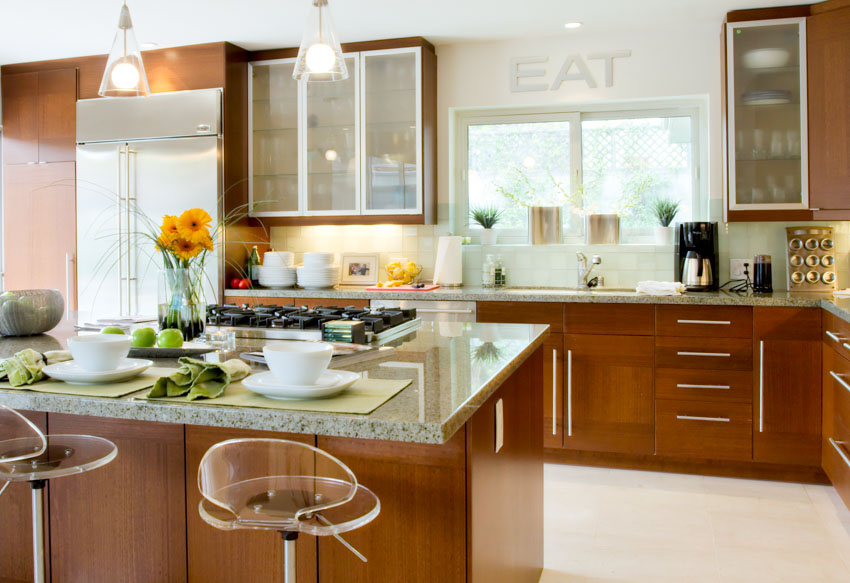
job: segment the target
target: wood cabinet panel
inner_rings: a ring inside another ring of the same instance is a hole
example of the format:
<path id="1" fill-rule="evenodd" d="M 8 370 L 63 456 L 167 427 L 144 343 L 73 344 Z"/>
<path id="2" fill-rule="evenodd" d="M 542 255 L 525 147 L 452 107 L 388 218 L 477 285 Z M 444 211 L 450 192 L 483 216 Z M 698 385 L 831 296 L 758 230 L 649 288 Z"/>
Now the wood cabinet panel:
<path id="1" fill-rule="evenodd" d="M 187 425 L 185 433 L 186 445 L 186 477 L 185 492 L 187 504 L 187 518 L 188 581 L 200 583 L 228 583 L 234 581 L 283 581 L 283 542 L 278 532 L 241 530 L 223 531 L 206 524 L 200 517 L 198 510 L 202 497 L 198 488 L 197 474 L 201 458 L 212 445 L 228 439 L 261 437 L 292 440 L 314 445 L 315 439 L 314 435 L 298 435 L 270 432 Z M 315 537 L 305 535 L 298 538 L 296 546 L 297 581 L 306 583 L 317 582 L 317 542 Z"/>
<path id="2" fill-rule="evenodd" d="M 33 581 L 32 518 L 31 490 L 27 482 L 15 482 L 10 484 L 0 499 L 0 515 L 2 522 L 0 529 L 0 580 L 4 583 L 21 583 Z M 20 411 L 43 432 L 47 433 L 47 413 Z M 45 506 L 45 547 L 49 549 L 49 536 L 47 503 Z M 46 561 L 46 579 L 50 581 L 50 563 Z M 46 493 L 49 497 L 49 484 Z"/>
<path id="3" fill-rule="evenodd" d="M 560 334 L 549 334 L 543 346 L 542 369 L 543 419 L 543 439 L 544 447 L 553 448 L 560 448 L 563 444 L 564 421 L 563 417 L 564 409 L 564 337 Z"/>
<path id="4" fill-rule="evenodd" d="M 850 507 L 850 445 L 832 436 L 825 438 L 823 457 L 823 467 L 830 479 L 834 488 L 848 507 Z M 837 433 L 848 434 L 850 430 L 845 427 L 836 427 Z"/>
<path id="5" fill-rule="evenodd" d="M 732 402 L 752 403 L 752 375 L 750 371 L 697 369 L 657 368 L 655 372 L 655 393 L 656 399 L 667 399 Z"/>
<path id="6" fill-rule="evenodd" d="M 755 330 L 754 345 L 755 358 L 754 377 L 754 460 L 759 461 L 807 465 L 816 465 L 820 462 L 821 442 L 821 309 L 773 308 L 755 308 L 754 315 Z"/>
<path id="7" fill-rule="evenodd" d="M 850 99 L 850 6 L 810 16 L 806 23 L 808 100 L 809 184 L 809 205 L 816 210 L 814 218 L 819 218 L 823 211 L 838 209 L 850 210 L 850 111 L 847 106 Z M 842 216 L 833 218 L 847 218 L 849 211 Z"/>
<path id="8" fill-rule="evenodd" d="M 657 455 L 670 455 L 706 459 L 752 460 L 752 406 L 747 403 L 704 402 L 700 401 L 658 399 L 656 403 Z"/>
<path id="9" fill-rule="evenodd" d="M 478 322 L 495 323 L 515 323 L 546 324 L 550 325 L 550 333 L 562 333 L 564 329 L 564 304 L 560 303 L 534 302 L 516 302 L 486 301 L 477 303 L 476 316 Z"/>
<path id="10" fill-rule="evenodd" d="M 565 303 L 564 307 L 565 312 L 564 323 L 564 332 L 572 334 L 601 334 L 624 335 L 653 335 L 655 328 L 655 307 L 651 305 L 617 304 Z"/>
<path id="11" fill-rule="evenodd" d="M 656 309 L 656 334 L 661 336 L 733 338 L 752 338 L 752 308 L 740 306 L 665 305 L 658 305 Z"/>
<path id="12" fill-rule="evenodd" d="M 329 307 L 330 306 L 347 307 L 364 308 L 369 307 L 370 299 L 345 299 L 323 298 L 294 298 L 293 301 L 297 306 L 302 306 L 306 305 L 310 308 L 321 306 Z"/>
<path id="13" fill-rule="evenodd" d="M 656 366 L 667 368 L 700 369 L 733 370 L 752 371 L 752 340 L 740 338 L 715 338 L 655 337 L 655 356 Z"/>
<path id="14" fill-rule="evenodd" d="M 43 163 L 54 162 L 74 162 L 76 150 L 76 124 L 77 72 L 75 68 L 67 68 L 38 72 L 38 160 Z"/>
<path id="15" fill-rule="evenodd" d="M 294 305 L 294 299 L 290 298 L 242 296 L 228 296 L 230 295 L 224 297 L 225 303 L 230 304 L 254 306 L 255 305 L 275 305 L 279 306 Z"/>
<path id="16" fill-rule="evenodd" d="M 850 360 L 850 323 L 824 310 L 822 316 L 823 341 L 828 346 L 834 350 L 836 354 L 841 356 L 846 359 Z"/>
<path id="17" fill-rule="evenodd" d="M 53 583 L 85 581 L 89 583 L 124 581 L 132 582 L 159 581 L 186 582 L 186 563 L 184 431 L 182 425 L 50 413 L 48 421 L 51 434 L 88 434 L 110 439 L 118 446 L 118 455 L 111 463 L 92 471 L 51 481 L 49 496 L 50 527 L 53 544 L 50 551 Z"/>
<path id="18" fill-rule="evenodd" d="M 7 165 L 16 164 L 36 163 L 38 159 L 38 73 L 33 72 L 2 75 L 2 108 L 3 142 L 3 163 Z"/>
<path id="19" fill-rule="evenodd" d="M 653 376 L 653 338 L 636 336 L 565 335 L 567 387 L 566 391 L 564 448 L 642 454 L 651 454 L 655 450 Z"/>

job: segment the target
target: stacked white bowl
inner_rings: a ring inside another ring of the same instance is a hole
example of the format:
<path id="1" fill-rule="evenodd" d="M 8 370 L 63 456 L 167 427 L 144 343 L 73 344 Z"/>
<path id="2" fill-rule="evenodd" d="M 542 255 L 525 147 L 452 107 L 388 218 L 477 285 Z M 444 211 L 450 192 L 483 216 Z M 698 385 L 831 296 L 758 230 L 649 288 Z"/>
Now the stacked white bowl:
<path id="1" fill-rule="evenodd" d="M 290 252 L 265 252 L 263 259 L 263 265 L 259 266 L 259 282 L 261 286 L 275 289 L 291 287 L 296 284 L 296 273 L 294 265 L 294 254 Z"/>
<path id="2" fill-rule="evenodd" d="M 304 261 L 303 266 L 297 267 L 297 282 L 299 286 L 308 289 L 318 289 L 331 287 L 337 284 L 339 280 L 339 266 L 334 264 L 334 254 L 327 252 L 306 252 L 304 255 Z"/>

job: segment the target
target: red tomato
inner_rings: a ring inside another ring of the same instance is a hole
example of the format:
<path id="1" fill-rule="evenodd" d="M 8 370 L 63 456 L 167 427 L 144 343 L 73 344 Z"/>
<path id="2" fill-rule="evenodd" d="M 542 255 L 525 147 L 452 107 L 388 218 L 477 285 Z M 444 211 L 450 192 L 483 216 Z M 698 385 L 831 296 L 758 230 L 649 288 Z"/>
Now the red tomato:
<path id="1" fill-rule="evenodd" d="M 228 286 L 232 289 L 238 289 L 239 285 L 242 280 L 241 278 L 235 277 L 230 280 L 230 285 Z"/>
<path id="2" fill-rule="evenodd" d="M 250 289 L 251 287 L 251 280 L 247 278 L 246 278 L 239 280 L 238 286 L 237 284 L 238 289 Z"/>

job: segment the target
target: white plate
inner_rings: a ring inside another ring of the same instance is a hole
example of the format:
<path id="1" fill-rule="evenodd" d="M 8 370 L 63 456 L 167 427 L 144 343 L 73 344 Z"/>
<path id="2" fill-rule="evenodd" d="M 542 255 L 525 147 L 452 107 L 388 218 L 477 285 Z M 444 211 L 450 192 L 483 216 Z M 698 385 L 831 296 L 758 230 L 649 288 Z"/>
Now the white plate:
<path id="1" fill-rule="evenodd" d="M 322 374 L 315 385 L 283 385 L 270 371 L 251 375 L 241 381 L 244 386 L 254 392 L 273 399 L 313 399 L 330 397 L 339 394 L 362 377 L 359 373 L 340 370 L 329 370 Z"/>
<path id="2" fill-rule="evenodd" d="M 139 375 L 153 365 L 153 361 L 141 359 L 128 358 L 123 360 L 116 370 L 105 372 L 92 372 L 83 370 L 79 365 L 72 360 L 45 366 L 42 371 L 50 377 L 71 384 L 112 383 L 127 380 Z"/>

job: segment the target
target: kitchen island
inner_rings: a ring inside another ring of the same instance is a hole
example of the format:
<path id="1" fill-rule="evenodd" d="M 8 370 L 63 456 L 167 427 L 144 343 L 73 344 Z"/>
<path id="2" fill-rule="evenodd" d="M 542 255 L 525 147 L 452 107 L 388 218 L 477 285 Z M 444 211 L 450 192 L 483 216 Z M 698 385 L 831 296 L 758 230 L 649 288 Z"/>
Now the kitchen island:
<path id="1" fill-rule="evenodd" d="M 382 513 L 374 522 L 345 536 L 370 559 L 365 565 L 336 541 L 303 537 L 299 541 L 299 581 L 413 581 L 536 582 L 542 567 L 542 346 L 548 333 L 547 326 L 428 322 L 398 343 L 392 355 L 350 367 L 372 378 L 411 379 L 411 385 L 369 415 L 336 414 L 151 402 L 129 396 L 117 399 L 43 394 L 22 390 L 0 390 L 0 402 L 23 411 L 50 433 L 87 433 L 112 439 L 119 447 L 118 458 L 108 466 L 86 474 L 49 483 L 48 526 L 51 581 L 281 581 L 281 538 L 269 532 L 220 532 L 205 524 L 198 516 L 197 466 L 205 450 L 216 442 L 235 437 L 268 436 L 304 441 L 340 457 L 381 500 Z M 4 526 L 0 531 L 0 580 L 29 581 L 31 564 L 28 490 L 25 484 L 13 484 L 0 500 Z M 47 351 L 65 343 L 62 330 L 46 336 L 0 340 L 0 357 L 26 347 Z M 497 401 L 503 416 L 497 437 Z"/>

